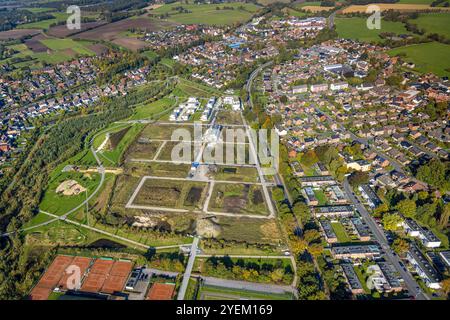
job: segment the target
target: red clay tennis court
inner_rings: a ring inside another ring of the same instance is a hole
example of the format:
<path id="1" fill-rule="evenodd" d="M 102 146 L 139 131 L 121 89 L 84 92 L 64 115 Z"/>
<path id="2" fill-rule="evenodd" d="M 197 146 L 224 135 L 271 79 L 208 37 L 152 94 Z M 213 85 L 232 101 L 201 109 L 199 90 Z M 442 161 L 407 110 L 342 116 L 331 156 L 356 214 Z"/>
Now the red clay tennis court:
<path id="1" fill-rule="evenodd" d="M 30 294 L 29 298 L 32 300 L 47 300 L 50 295 L 52 291 L 52 289 L 35 286 L 37 287 L 34 287 Z"/>
<path id="2" fill-rule="evenodd" d="M 40 280 L 37 286 L 50 289 L 54 289 L 58 284 L 65 270 L 69 264 L 73 261 L 74 257 L 68 256 L 58 255 L 51 264 L 46 271 Z"/>
<path id="3" fill-rule="evenodd" d="M 115 292 L 123 291 L 123 288 L 132 269 L 132 263 L 128 261 L 116 261 L 112 267 L 109 275 L 104 283 L 103 288 L 102 286 L 101 292 L 111 294 Z"/>
<path id="4" fill-rule="evenodd" d="M 90 271 L 90 275 L 92 273 L 107 275 L 109 274 L 114 262 L 113 260 L 97 259 L 96 259 Z"/>
<path id="5" fill-rule="evenodd" d="M 80 269 L 80 273 L 81 279 L 80 279 L 81 281 L 87 269 L 90 265 L 93 259 L 84 257 L 80 257 L 76 256 L 73 260 L 69 265 L 69 266 L 74 265 L 79 267 Z M 72 275 L 70 274 L 69 274 L 64 271 L 61 279 L 59 282 L 58 287 L 62 289 L 62 290 L 66 290 L 68 289 L 67 284 L 68 277 Z"/>
<path id="6" fill-rule="evenodd" d="M 150 290 L 149 291 L 147 296 L 147 300 L 172 300 L 175 290 L 175 284 L 161 283 L 154 283 Z"/>
<path id="7" fill-rule="evenodd" d="M 81 288 L 82 291 L 94 293 L 98 293 L 103 286 L 104 283 L 106 279 L 106 275 L 102 274 L 94 273 L 89 273 L 87 278 L 82 285 Z"/>

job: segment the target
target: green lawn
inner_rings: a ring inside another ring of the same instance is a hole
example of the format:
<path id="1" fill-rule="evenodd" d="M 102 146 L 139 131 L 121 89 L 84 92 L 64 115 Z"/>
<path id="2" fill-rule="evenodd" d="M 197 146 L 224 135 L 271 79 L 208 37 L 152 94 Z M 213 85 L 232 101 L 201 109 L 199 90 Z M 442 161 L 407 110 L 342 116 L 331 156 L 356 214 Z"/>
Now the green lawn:
<path id="1" fill-rule="evenodd" d="M 214 88 L 201 84 L 186 79 L 180 78 L 178 84 L 174 90 L 173 94 L 179 97 L 183 97 L 187 98 L 191 96 L 204 97 L 217 96 L 221 94 L 221 92 Z"/>
<path id="2" fill-rule="evenodd" d="M 86 199 L 86 192 L 83 192 L 77 195 L 66 196 L 56 192 L 57 187 L 64 181 L 69 180 L 75 180 L 83 187 L 87 189 L 87 196 L 90 196 L 97 187 L 100 181 L 100 175 L 97 173 L 66 172 L 61 172 L 59 166 L 54 172 L 51 178 L 49 185 L 46 190 L 43 198 L 39 206 L 41 210 L 57 215 L 61 215 L 74 208 Z"/>
<path id="3" fill-rule="evenodd" d="M 435 42 L 425 43 L 401 47 L 390 50 L 388 54 L 392 55 L 406 54 L 404 60 L 413 62 L 416 65 L 415 70 L 421 72 L 426 73 L 431 72 L 439 76 L 450 76 L 450 61 L 448 58 L 450 55 L 450 45 Z"/>
<path id="4" fill-rule="evenodd" d="M 106 166 L 111 166 L 119 164 L 122 154 L 141 131 L 143 128 L 143 124 L 134 124 L 121 140 L 118 144 L 117 147 L 112 150 L 104 151 L 99 152 L 99 155 Z"/>
<path id="5" fill-rule="evenodd" d="M 345 230 L 344 226 L 341 223 L 337 222 L 332 222 L 331 224 L 334 231 L 337 237 L 339 242 L 345 243 L 347 242 L 351 242 L 351 240 L 346 231 Z"/>
<path id="6" fill-rule="evenodd" d="M 261 7 L 250 3 L 236 3 L 214 4 L 188 4 L 177 2 L 169 4 L 166 4 L 161 7 L 155 9 L 150 12 L 156 16 L 167 13 L 170 15 L 167 20 L 178 23 L 187 24 L 198 24 L 221 25 L 230 25 L 243 22 L 251 18 L 254 13 L 261 9 Z M 180 13 L 173 9 L 180 6 L 191 12 L 187 13 Z M 233 10 L 223 10 L 223 6 L 235 8 Z M 220 10 L 216 10 L 216 7 L 220 7 Z"/>
<path id="7" fill-rule="evenodd" d="M 319 203 L 319 206 L 326 205 L 328 201 L 327 202 L 327 198 L 323 190 L 319 189 L 314 189 L 314 193 Z"/>
<path id="8" fill-rule="evenodd" d="M 436 33 L 444 36 L 450 40 L 450 12 L 448 13 L 436 13 L 422 14 L 416 19 L 409 20 L 410 23 L 417 25 L 420 29 L 424 29 L 427 34 Z"/>
<path id="9" fill-rule="evenodd" d="M 391 32 L 397 34 L 407 34 L 409 33 L 401 22 L 381 21 L 381 29 L 374 29 L 372 30 L 368 29 L 366 23 L 367 19 L 358 17 L 346 18 L 339 17 L 335 19 L 336 29 L 337 33 L 340 38 L 351 39 L 357 40 L 365 42 L 382 42 L 383 40 L 378 36 L 382 33 L 387 32 Z"/>
<path id="10" fill-rule="evenodd" d="M 169 110 L 175 105 L 176 100 L 173 98 L 165 97 L 161 99 L 151 103 L 143 104 L 136 106 L 135 112 L 130 119 L 134 120 L 151 118 L 152 116 L 163 113 L 164 111 Z"/>

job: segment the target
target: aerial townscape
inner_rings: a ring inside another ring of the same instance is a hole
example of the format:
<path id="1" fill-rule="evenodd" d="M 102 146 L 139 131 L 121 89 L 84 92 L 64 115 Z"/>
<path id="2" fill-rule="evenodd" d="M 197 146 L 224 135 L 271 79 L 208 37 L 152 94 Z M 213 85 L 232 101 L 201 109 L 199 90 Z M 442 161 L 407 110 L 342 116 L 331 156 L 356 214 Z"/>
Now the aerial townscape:
<path id="1" fill-rule="evenodd" d="M 0 9 L 0 300 L 290 300 L 300 306 L 303 300 L 424 300 L 450 300 L 450 0 L 276 0 L 3 0 Z"/>

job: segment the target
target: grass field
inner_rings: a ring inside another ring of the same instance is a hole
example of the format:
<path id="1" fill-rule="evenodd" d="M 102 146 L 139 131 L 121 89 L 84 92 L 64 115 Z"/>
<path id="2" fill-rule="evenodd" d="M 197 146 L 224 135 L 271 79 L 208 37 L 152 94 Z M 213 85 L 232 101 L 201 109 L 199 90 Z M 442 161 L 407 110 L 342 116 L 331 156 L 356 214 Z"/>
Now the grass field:
<path id="1" fill-rule="evenodd" d="M 257 291 L 252 291 L 241 289 L 235 289 L 222 287 L 210 286 L 202 286 L 198 294 L 198 299 L 201 300 L 292 300 L 293 298 L 290 293 L 282 294 L 277 294 L 265 292 Z"/>
<path id="2" fill-rule="evenodd" d="M 176 100 L 173 98 L 165 97 L 161 99 L 154 102 L 142 104 L 136 106 L 134 114 L 130 118 L 130 120 L 147 119 L 152 118 L 157 115 L 165 112 L 166 111 L 170 111 L 175 105 Z"/>
<path id="3" fill-rule="evenodd" d="M 179 82 L 173 92 L 173 94 L 179 97 L 184 97 L 186 98 L 191 96 L 204 97 L 209 97 L 215 95 L 220 95 L 221 91 L 211 87 L 191 81 L 186 79 L 180 78 Z"/>
<path id="4" fill-rule="evenodd" d="M 151 11 L 155 16 L 168 13 L 169 17 L 167 20 L 178 23 L 187 24 L 198 24 L 221 25 L 230 25 L 243 22 L 251 18 L 254 13 L 261 9 L 261 7 L 253 4 L 245 3 L 227 3 L 223 5 L 219 4 L 188 4 L 177 2 L 173 3 L 167 4 Z M 180 6 L 191 12 L 188 13 L 180 13 L 173 9 Z M 223 6 L 235 8 L 232 10 L 223 10 Z M 221 9 L 217 11 L 216 7 L 220 7 Z"/>
<path id="5" fill-rule="evenodd" d="M 18 28 L 22 29 L 26 29 L 30 28 L 35 29 L 49 29 L 50 25 L 63 21 L 64 21 L 70 16 L 66 13 L 58 12 L 52 12 L 51 15 L 52 15 L 56 18 L 44 20 L 36 22 L 19 25 Z"/>
<path id="6" fill-rule="evenodd" d="M 68 38 L 64 39 L 58 39 L 54 38 L 56 39 L 47 39 L 41 40 L 41 44 L 42 43 L 50 49 L 56 51 L 60 51 L 70 49 L 81 55 L 95 55 L 95 53 L 87 48 L 84 44 L 84 42 L 79 41 L 75 41 L 71 39 Z"/>
<path id="7" fill-rule="evenodd" d="M 448 13 L 436 13 L 422 14 L 416 19 L 409 20 L 410 23 L 417 25 L 420 29 L 424 29 L 427 34 L 432 33 L 436 33 L 444 36 L 450 39 L 450 12 Z"/>
<path id="8" fill-rule="evenodd" d="M 335 19 L 336 28 L 339 38 L 352 39 L 367 42 L 381 42 L 384 40 L 379 37 L 380 33 L 389 32 L 397 34 L 407 34 L 409 33 L 401 22 L 381 21 L 381 29 L 368 29 L 366 23 L 367 19 L 358 17 L 346 18 L 339 17 Z"/>
<path id="9" fill-rule="evenodd" d="M 439 76 L 450 76 L 450 61 L 448 58 L 450 55 L 450 45 L 443 44 L 435 42 L 429 42 L 431 43 L 426 43 L 407 46 L 396 48 L 389 51 L 389 55 L 405 55 L 404 60 L 415 63 L 415 70 L 423 73 L 432 72 Z"/>
<path id="10" fill-rule="evenodd" d="M 64 181 L 69 180 L 75 180 L 83 187 L 87 189 L 87 196 L 89 196 L 97 187 L 100 181 L 100 175 L 97 173 L 65 172 L 55 171 L 51 179 L 49 185 L 39 206 L 40 209 L 54 214 L 61 215 L 83 202 L 86 198 L 86 192 L 81 192 L 80 194 L 67 196 L 56 192 L 57 187 Z"/>
<path id="11" fill-rule="evenodd" d="M 99 156 L 103 159 L 106 166 L 117 165 L 121 162 L 122 155 L 126 150 L 130 144 L 134 141 L 138 134 L 143 130 L 143 124 L 133 124 L 114 149 L 110 150 L 107 150 L 99 152 Z"/>

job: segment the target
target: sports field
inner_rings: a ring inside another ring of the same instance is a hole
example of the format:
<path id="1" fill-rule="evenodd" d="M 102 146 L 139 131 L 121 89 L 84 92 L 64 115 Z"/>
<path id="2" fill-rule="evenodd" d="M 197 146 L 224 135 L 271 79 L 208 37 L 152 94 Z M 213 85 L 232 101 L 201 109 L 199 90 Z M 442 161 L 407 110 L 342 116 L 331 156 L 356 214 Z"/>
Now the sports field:
<path id="1" fill-rule="evenodd" d="M 197 23 L 201 24 L 218 25 L 231 25 L 235 23 L 243 22 L 251 18 L 254 13 L 261 9 L 261 7 L 250 3 L 236 3 L 214 4 L 187 4 L 179 2 L 164 5 L 152 11 L 151 13 L 156 16 L 164 14 L 169 14 L 167 20 L 178 23 L 187 24 L 193 24 Z M 181 6 L 185 11 L 174 9 Z M 218 11 L 217 8 L 221 8 Z"/>
<path id="2" fill-rule="evenodd" d="M 358 17 L 346 18 L 340 17 L 335 19 L 336 29 L 339 37 L 346 39 L 352 39 L 367 42 L 382 42 L 383 40 L 378 36 L 382 33 L 388 32 L 398 34 L 407 34 L 409 33 L 401 22 L 384 21 L 383 19 L 381 22 L 381 29 L 371 29 L 373 30 L 367 28 L 367 19 Z"/>
<path id="3" fill-rule="evenodd" d="M 280 294 L 271 293 L 259 291 L 254 291 L 242 289 L 227 288 L 223 287 L 211 286 L 202 286 L 198 294 L 198 299 L 201 300 L 292 300 L 293 298 L 290 293 Z"/>
<path id="4" fill-rule="evenodd" d="M 404 55 L 404 60 L 406 61 L 415 63 L 415 70 L 422 72 L 432 72 L 439 76 L 450 76 L 450 62 L 448 58 L 450 55 L 450 45 L 434 42 L 418 44 L 391 49 L 388 53 L 391 55 Z"/>

